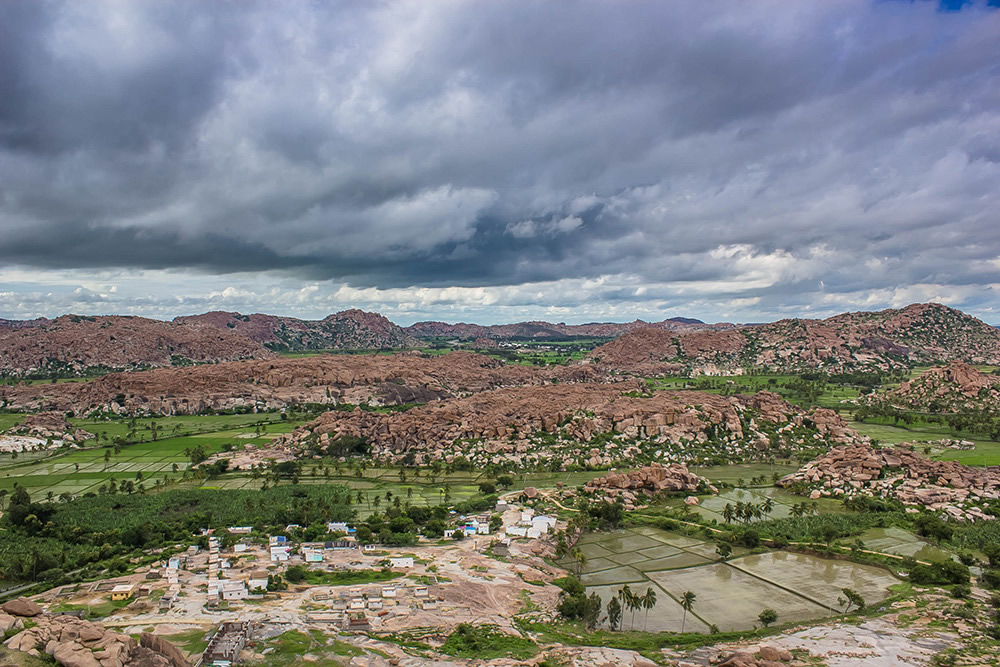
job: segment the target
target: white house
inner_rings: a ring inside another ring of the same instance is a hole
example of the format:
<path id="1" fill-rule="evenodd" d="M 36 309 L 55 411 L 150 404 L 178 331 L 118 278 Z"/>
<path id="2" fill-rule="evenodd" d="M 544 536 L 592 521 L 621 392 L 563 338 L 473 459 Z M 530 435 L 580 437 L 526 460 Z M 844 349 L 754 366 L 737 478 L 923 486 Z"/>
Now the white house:
<path id="1" fill-rule="evenodd" d="M 333 532 L 337 532 L 348 533 L 348 524 L 345 522 L 328 522 L 327 527 L 328 531 Z"/>
<path id="2" fill-rule="evenodd" d="M 224 600 L 236 600 L 245 599 L 249 593 L 244 581 L 226 581 L 221 584 L 219 592 L 220 597 Z"/>
<path id="3" fill-rule="evenodd" d="M 234 545 L 234 553 L 245 553 L 249 548 L 247 544 L 243 543 L 238 543 Z"/>
<path id="4" fill-rule="evenodd" d="M 247 582 L 247 587 L 250 591 L 261 589 L 266 589 L 267 585 L 267 572 L 263 570 L 252 571 Z"/>
<path id="5" fill-rule="evenodd" d="M 228 532 L 231 534 L 249 534 L 253 531 L 251 526 L 233 526 L 228 528 Z"/>
<path id="6" fill-rule="evenodd" d="M 390 557 L 390 567 L 397 568 L 412 568 L 414 564 L 414 560 L 413 557 Z"/>
<path id="7" fill-rule="evenodd" d="M 528 528 L 524 526 L 510 526 L 506 528 L 506 534 L 511 537 L 526 537 Z"/>
<path id="8" fill-rule="evenodd" d="M 531 508 L 527 508 L 522 510 L 520 515 L 520 519 L 519 523 L 524 524 L 529 524 L 534 516 L 534 510 Z"/>
<path id="9" fill-rule="evenodd" d="M 383 598 L 397 598 L 397 590 L 395 586 L 386 586 L 381 588 L 381 594 Z"/>
<path id="10" fill-rule="evenodd" d="M 272 547 L 270 550 L 270 560 L 273 562 L 283 562 L 289 560 L 290 556 L 290 552 L 288 547 Z"/>
<path id="11" fill-rule="evenodd" d="M 479 535 L 490 535 L 490 527 L 488 523 L 479 523 L 476 533 Z"/>
<path id="12" fill-rule="evenodd" d="M 306 563 L 319 563 L 324 561 L 324 556 L 322 551 L 316 550 L 311 550 L 304 553 Z"/>

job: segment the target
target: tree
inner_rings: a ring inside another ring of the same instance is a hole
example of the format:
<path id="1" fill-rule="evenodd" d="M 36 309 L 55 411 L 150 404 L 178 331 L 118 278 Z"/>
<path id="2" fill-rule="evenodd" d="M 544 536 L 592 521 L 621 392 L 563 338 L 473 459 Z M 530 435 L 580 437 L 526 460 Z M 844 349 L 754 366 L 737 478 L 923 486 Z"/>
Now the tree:
<path id="1" fill-rule="evenodd" d="M 690 591 L 687 591 L 682 594 L 680 602 L 684 613 L 682 617 L 682 627 L 681 631 L 683 634 L 685 627 L 687 613 L 691 611 L 696 601 L 696 594 Z"/>
<path id="2" fill-rule="evenodd" d="M 732 548 L 727 542 L 722 542 L 717 545 L 716 552 L 721 558 L 723 560 L 727 559 L 732 553 Z"/>
<path id="3" fill-rule="evenodd" d="M 851 588 L 843 588 L 842 591 L 844 598 L 837 598 L 845 608 L 845 612 L 851 609 L 851 607 L 855 607 L 860 611 L 866 607 L 866 602 L 862 596 Z"/>
<path id="4" fill-rule="evenodd" d="M 657 600 L 657 596 L 655 590 L 650 587 L 642 597 L 641 602 L 645 613 L 644 616 L 644 623 L 643 630 L 645 633 L 648 619 L 648 614 L 649 610 L 655 607 Z"/>
<path id="5" fill-rule="evenodd" d="M 723 509 L 722 515 L 724 519 L 727 524 L 731 523 L 734 517 L 734 509 L 732 503 L 727 503 Z"/>
<path id="6" fill-rule="evenodd" d="M 611 629 L 615 630 L 618 625 L 619 627 L 622 620 L 622 607 L 617 596 L 611 598 L 607 605 L 608 621 Z"/>
<path id="7" fill-rule="evenodd" d="M 778 617 L 777 612 L 770 608 L 766 608 L 759 614 L 758 619 L 765 628 L 777 621 Z"/>

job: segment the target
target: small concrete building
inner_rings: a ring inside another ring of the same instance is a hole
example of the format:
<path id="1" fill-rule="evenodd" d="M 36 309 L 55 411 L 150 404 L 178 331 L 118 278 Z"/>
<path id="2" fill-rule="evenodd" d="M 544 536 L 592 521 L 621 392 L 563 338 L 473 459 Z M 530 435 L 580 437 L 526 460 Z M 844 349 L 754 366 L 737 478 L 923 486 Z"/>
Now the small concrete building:
<path id="1" fill-rule="evenodd" d="M 413 557 L 390 557 L 390 567 L 397 568 L 412 568 L 414 564 L 414 560 Z"/>
<path id="2" fill-rule="evenodd" d="M 114 587 L 111 592 L 111 601 L 119 601 L 126 600 L 132 597 L 135 589 L 135 586 L 131 584 L 121 584 Z"/>

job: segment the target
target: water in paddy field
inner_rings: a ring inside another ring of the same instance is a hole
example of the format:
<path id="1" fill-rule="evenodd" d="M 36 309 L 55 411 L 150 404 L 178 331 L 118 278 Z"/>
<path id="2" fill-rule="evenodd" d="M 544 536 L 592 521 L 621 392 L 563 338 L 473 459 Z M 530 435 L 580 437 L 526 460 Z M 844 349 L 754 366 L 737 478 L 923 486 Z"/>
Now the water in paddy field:
<path id="1" fill-rule="evenodd" d="M 649 588 L 655 589 L 657 603 L 648 610 L 624 611 L 624 629 L 647 630 L 651 632 L 680 632 L 683 623 L 685 631 L 707 632 L 711 624 L 723 631 L 751 629 L 760 625 L 758 616 L 766 607 L 778 611 L 778 623 L 812 620 L 841 613 L 843 609 L 838 602 L 844 587 L 857 591 L 869 603 L 879 602 L 889 596 L 889 587 L 899 581 L 885 570 L 872 566 L 780 551 L 754 555 L 737 550 L 728 562 L 718 562 L 714 543 L 650 527 L 586 535 L 578 545 L 586 558 L 579 577 L 590 591 L 600 594 L 604 605 L 627 583 L 634 593 L 642 597 Z M 695 592 L 696 600 L 686 619 L 679 600 L 685 591 Z M 579 565 L 569 557 L 561 561 L 562 565 L 576 572 Z"/>

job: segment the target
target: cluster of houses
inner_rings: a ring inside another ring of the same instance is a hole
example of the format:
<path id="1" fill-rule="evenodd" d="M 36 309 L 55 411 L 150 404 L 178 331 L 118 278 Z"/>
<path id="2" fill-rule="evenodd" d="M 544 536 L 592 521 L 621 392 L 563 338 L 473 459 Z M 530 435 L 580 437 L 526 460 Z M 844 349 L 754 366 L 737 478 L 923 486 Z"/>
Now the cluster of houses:
<path id="1" fill-rule="evenodd" d="M 556 518 L 545 515 L 535 515 L 533 508 L 522 509 L 520 518 L 516 525 L 508 526 L 505 530 L 505 536 L 512 538 L 520 538 L 537 539 L 547 534 L 556 527 Z"/>

